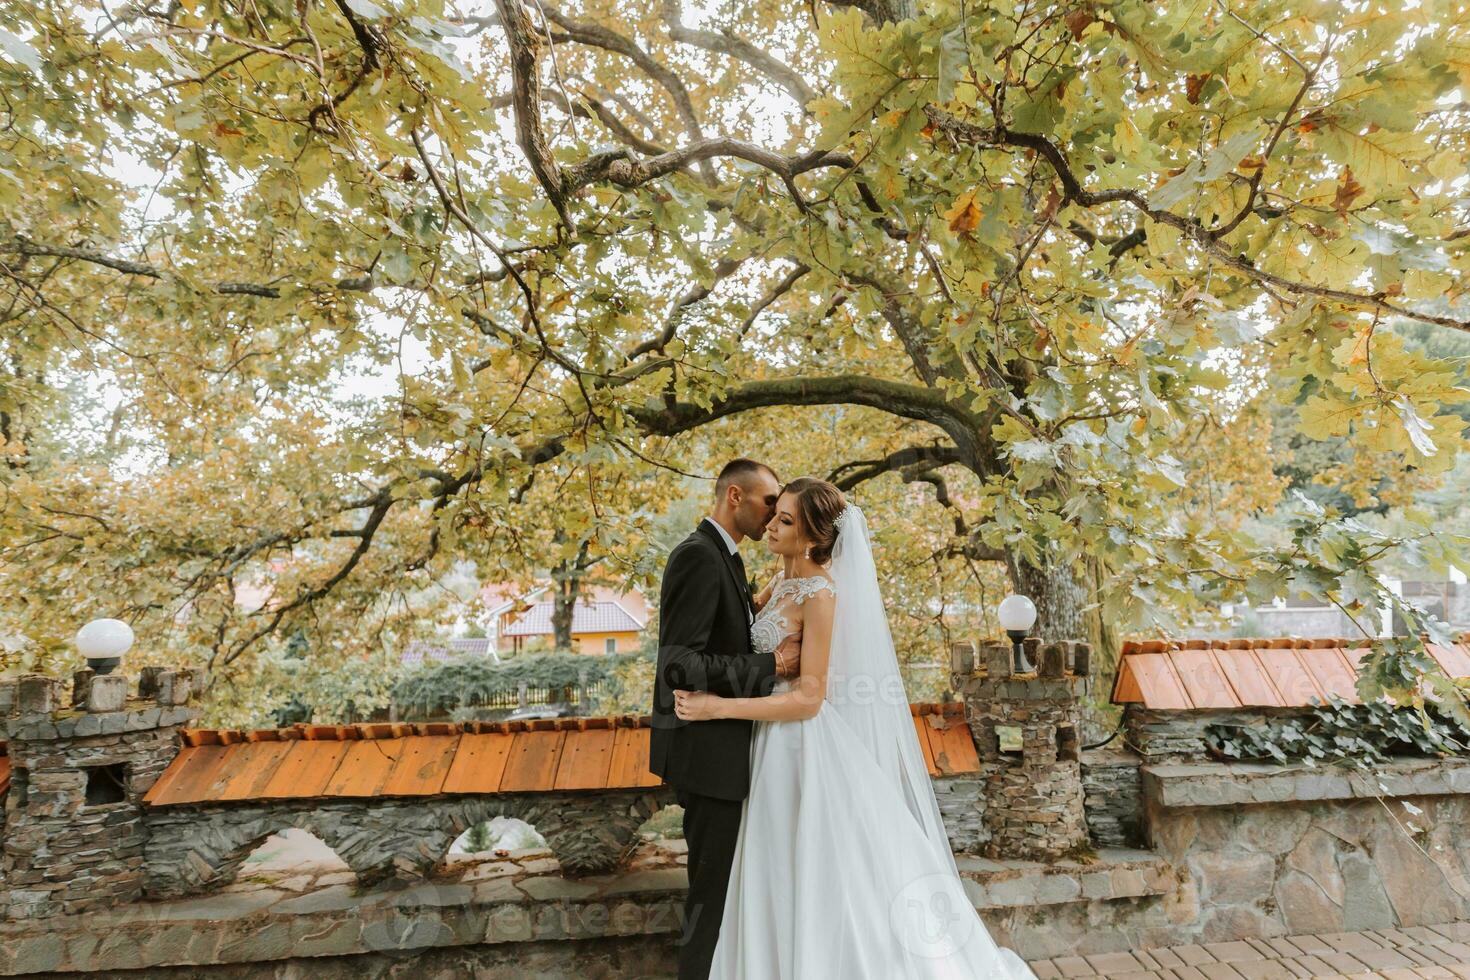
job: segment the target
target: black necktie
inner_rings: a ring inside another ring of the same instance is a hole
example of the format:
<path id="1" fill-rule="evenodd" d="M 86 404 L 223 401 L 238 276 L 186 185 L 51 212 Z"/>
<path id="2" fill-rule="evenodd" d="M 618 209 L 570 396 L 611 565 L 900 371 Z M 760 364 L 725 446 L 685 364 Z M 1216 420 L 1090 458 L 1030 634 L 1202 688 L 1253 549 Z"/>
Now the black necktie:
<path id="1" fill-rule="evenodd" d="M 742 557 L 737 550 L 729 554 L 737 572 L 742 588 L 742 594 L 746 601 L 748 612 L 753 612 L 753 601 L 750 594 L 749 581 Z"/>

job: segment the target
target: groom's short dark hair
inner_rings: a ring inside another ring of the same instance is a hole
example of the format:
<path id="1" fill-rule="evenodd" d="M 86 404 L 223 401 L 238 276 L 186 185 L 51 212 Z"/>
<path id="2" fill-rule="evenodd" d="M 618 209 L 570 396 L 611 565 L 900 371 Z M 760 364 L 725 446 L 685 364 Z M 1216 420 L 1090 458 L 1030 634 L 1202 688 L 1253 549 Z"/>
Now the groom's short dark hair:
<path id="1" fill-rule="evenodd" d="M 767 465 L 748 458 L 738 458 L 725 463 L 716 480 L 715 493 L 716 499 L 722 499 L 730 485 L 735 484 L 746 486 L 750 478 L 761 471 L 770 473 L 779 485 L 780 480 L 773 468 Z"/>

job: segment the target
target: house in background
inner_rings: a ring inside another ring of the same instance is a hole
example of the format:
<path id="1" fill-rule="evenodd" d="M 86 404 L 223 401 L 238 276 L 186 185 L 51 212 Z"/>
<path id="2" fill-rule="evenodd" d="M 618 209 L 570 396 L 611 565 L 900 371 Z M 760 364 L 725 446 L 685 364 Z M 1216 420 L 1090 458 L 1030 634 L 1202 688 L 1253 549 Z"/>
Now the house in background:
<path id="1" fill-rule="evenodd" d="M 1237 637 L 1251 636 L 1320 638 L 1361 636 L 1364 628 L 1380 636 L 1405 635 L 1409 628 L 1403 617 L 1386 603 L 1382 608 L 1360 612 L 1354 618 L 1336 606 L 1279 600 L 1273 603 L 1256 606 L 1223 605 L 1220 612 L 1232 624 L 1224 630 Z M 1410 580 L 1384 579 L 1388 589 L 1458 632 L 1470 629 L 1470 588 L 1464 573 L 1453 568 L 1443 580 Z"/>
<path id="2" fill-rule="evenodd" d="M 428 664 L 448 662 L 471 657 L 485 657 L 495 664 L 502 661 L 494 647 L 494 640 L 489 637 L 470 637 L 445 639 L 417 640 L 410 643 L 401 656 L 401 662 L 407 667 L 418 667 Z"/>
<path id="3" fill-rule="evenodd" d="M 574 652 L 597 655 L 632 652 L 638 648 L 649 619 L 649 609 L 643 595 L 636 591 L 623 592 L 603 586 L 585 587 L 574 608 L 571 632 Z M 489 609 L 494 621 L 495 648 L 501 651 L 552 650 L 554 633 L 551 620 L 554 604 L 549 586 L 543 586 L 513 600 L 498 602 Z"/>

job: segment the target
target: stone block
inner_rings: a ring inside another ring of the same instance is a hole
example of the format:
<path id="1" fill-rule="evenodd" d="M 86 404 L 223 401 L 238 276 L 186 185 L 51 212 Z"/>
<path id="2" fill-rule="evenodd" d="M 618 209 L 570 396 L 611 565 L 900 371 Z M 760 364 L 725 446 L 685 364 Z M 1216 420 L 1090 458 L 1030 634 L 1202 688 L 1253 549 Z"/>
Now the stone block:
<path id="1" fill-rule="evenodd" d="M 993 684 L 1012 676 L 1013 657 L 1011 645 L 1007 643 L 995 642 L 988 642 L 984 645 L 983 652 L 987 675 L 986 679 L 988 683 Z"/>
<path id="2" fill-rule="evenodd" d="M 152 697 L 158 688 L 158 676 L 168 669 L 161 666 L 154 665 L 142 667 L 139 673 L 138 694 L 140 698 Z"/>
<path id="3" fill-rule="evenodd" d="M 121 711 L 125 707 L 128 691 L 128 681 L 125 675 L 112 674 L 93 678 L 90 687 L 86 703 L 86 710 L 90 713 L 104 713 Z M 85 734 L 79 730 L 78 734 Z"/>
<path id="4" fill-rule="evenodd" d="M 1057 904 L 1073 901 L 1081 897 L 1081 885 L 1077 877 L 1069 874 L 1050 874 L 1042 877 L 1037 888 L 1038 902 L 1042 904 Z"/>
<path id="5" fill-rule="evenodd" d="M 976 654 L 975 643 L 968 641 L 951 643 L 951 672 L 960 675 L 967 675 L 974 672 L 976 664 Z"/>
<path id="6" fill-rule="evenodd" d="M 158 703 L 164 706 L 186 705 L 192 693 L 193 675 L 192 671 L 164 671 L 158 675 L 155 696 Z"/>
<path id="7" fill-rule="evenodd" d="M 162 709 L 156 707 L 140 711 L 129 712 L 124 721 L 124 730 L 132 732 L 150 730 L 158 727 Z"/>
<path id="8" fill-rule="evenodd" d="M 203 692 L 207 682 L 208 673 L 203 667 L 191 667 L 176 670 L 177 675 L 188 680 L 188 697 L 192 697 Z"/>
<path id="9" fill-rule="evenodd" d="M 494 911 L 489 917 L 485 938 L 488 943 L 524 942 L 531 940 L 533 928 L 532 911 L 529 907 L 515 905 L 506 905 Z"/>
<path id="10" fill-rule="evenodd" d="M 56 685 L 52 678 L 40 675 L 26 675 L 19 680 L 17 703 L 17 713 L 22 715 L 49 714 L 57 708 Z"/>
<path id="11" fill-rule="evenodd" d="M 1067 656 L 1069 650 L 1067 645 L 1059 642 L 1045 643 L 1041 648 L 1038 666 L 1038 675 L 1042 678 L 1060 678 L 1064 676 L 1067 666 Z"/>
<path id="12" fill-rule="evenodd" d="M 92 680 L 96 677 L 95 671 L 89 668 L 74 671 L 73 678 L 71 707 L 81 707 L 86 704 L 89 694 Z"/>
<path id="13" fill-rule="evenodd" d="M 1092 652 L 1092 644 L 1084 642 L 1072 642 L 1072 672 L 1079 677 L 1085 677 L 1090 675 Z"/>
<path id="14" fill-rule="evenodd" d="M 179 706 L 165 709 L 161 711 L 158 723 L 160 727 L 165 727 L 186 724 L 194 718 L 197 712 L 194 708 L 186 706 Z"/>

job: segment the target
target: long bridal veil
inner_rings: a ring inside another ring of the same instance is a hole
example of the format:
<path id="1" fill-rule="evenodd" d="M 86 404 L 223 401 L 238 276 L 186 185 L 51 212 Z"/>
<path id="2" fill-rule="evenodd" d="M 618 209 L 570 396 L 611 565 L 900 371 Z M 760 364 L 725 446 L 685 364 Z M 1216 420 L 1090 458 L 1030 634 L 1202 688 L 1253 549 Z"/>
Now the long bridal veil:
<path id="1" fill-rule="evenodd" d="M 839 531 L 830 568 L 837 591 L 829 668 L 828 701 L 856 739 L 858 752 L 865 748 L 876 766 L 867 769 L 890 786 L 864 786 L 865 798 L 895 790 L 923 836 L 922 842 L 899 826 L 901 812 L 895 807 L 882 839 L 891 856 L 908 870 L 889 881 L 888 924 L 904 950 L 905 962 L 892 964 L 891 975 L 955 978 L 984 977 L 993 980 L 1034 980 L 1034 974 L 1017 954 L 994 944 L 964 890 L 910 712 L 880 588 L 865 514 L 850 504 L 838 520 Z M 929 860 L 902 843 L 906 839 L 935 852 Z"/>
<path id="2" fill-rule="evenodd" d="M 829 668 L 828 701 L 860 738 L 884 773 L 895 775 L 905 803 L 931 844 L 943 853 L 952 867 L 954 860 L 922 751 L 917 739 L 877 577 L 866 518 L 860 508 L 850 503 L 838 519 L 839 531 L 829 569 L 836 586 L 837 598 L 831 642 L 832 658 Z"/>

